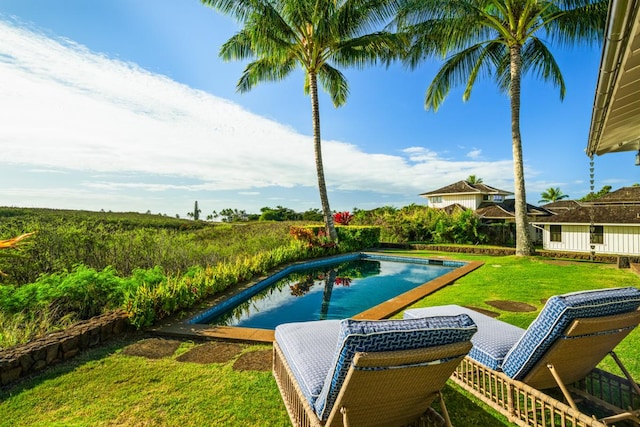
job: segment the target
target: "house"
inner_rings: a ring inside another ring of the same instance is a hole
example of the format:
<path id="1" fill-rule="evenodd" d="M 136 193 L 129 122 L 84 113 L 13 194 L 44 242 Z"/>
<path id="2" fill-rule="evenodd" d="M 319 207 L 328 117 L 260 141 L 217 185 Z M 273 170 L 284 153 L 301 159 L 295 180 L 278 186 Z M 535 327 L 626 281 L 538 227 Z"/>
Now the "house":
<path id="1" fill-rule="evenodd" d="M 640 186 L 624 187 L 608 194 L 592 202 L 581 204 L 577 207 L 536 221 L 534 225 L 540 227 L 543 235 L 542 240 L 544 249 L 556 251 L 591 252 L 606 254 L 640 255 Z"/>
<path id="2" fill-rule="evenodd" d="M 509 225 L 509 230 L 510 234 L 507 239 L 502 239 L 504 242 L 515 239 L 515 199 L 507 199 L 501 203 L 493 203 L 483 202 L 475 212 L 482 220 L 483 224 L 487 225 L 504 224 Z M 529 235 L 533 243 L 537 244 L 541 243 L 543 238 L 542 231 L 538 228 L 533 226 L 532 223 L 538 220 L 552 215 L 552 212 L 543 208 L 527 204 L 527 216 L 529 223 Z M 495 242 L 500 244 L 500 239 Z"/>
<path id="3" fill-rule="evenodd" d="M 484 225 L 492 226 L 492 241 L 504 243 L 515 238 L 515 200 L 505 198 L 513 193 L 495 188 L 482 183 L 470 183 L 466 181 L 459 181 L 436 190 L 420 194 L 420 196 L 427 198 L 431 207 L 441 209 L 450 214 L 456 210 L 471 209 L 480 217 Z M 527 204 L 527 215 L 530 222 L 539 218 L 553 215 L 550 211 Z M 533 242 L 540 243 L 543 235 L 540 229 L 531 226 L 530 233 Z M 507 226 L 499 229 L 499 223 Z"/>
<path id="4" fill-rule="evenodd" d="M 480 183 L 472 183 L 462 180 L 436 190 L 420 194 L 420 196 L 428 199 L 428 203 L 430 207 L 443 209 L 451 205 L 457 204 L 467 209 L 476 210 L 484 202 L 503 202 L 507 196 L 512 195 L 513 193 L 502 190 Z"/>
<path id="5" fill-rule="evenodd" d="M 574 200 L 557 200 L 559 201 L 551 202 L 541 206 L 541 208 L 551 212 L 553 214 L 558 214 L 568 211 L 566 210 L 574 209 L 581 206 L 581 204 Z"/>

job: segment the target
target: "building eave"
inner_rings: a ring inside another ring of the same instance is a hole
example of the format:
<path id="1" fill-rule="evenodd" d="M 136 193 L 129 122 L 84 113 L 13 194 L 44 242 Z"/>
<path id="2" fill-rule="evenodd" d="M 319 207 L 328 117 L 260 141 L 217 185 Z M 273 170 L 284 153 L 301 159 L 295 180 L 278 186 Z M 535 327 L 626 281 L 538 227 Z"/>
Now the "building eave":
<path id="1" fill-rule="evenodd" d="M 640 113 L 640 24 L 638 13 L 640 0 L 611 0 L 600 67 L 596 89 L 588 141 L 585 152 L 589 156 L 613 152 L 640 150 L 640 121 L 636 120 Z"/>

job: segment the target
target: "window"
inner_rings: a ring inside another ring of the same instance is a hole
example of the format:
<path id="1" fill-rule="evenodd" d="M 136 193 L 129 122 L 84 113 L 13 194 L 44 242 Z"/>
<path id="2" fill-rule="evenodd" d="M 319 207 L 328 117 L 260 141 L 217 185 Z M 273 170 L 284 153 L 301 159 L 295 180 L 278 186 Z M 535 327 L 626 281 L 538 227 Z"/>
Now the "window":
<path id="1" fill-rule="evenodd" d="M 489 201 L 490 199 L 490 195 L 483 195 L 482 198 L 483 201 Z"/>
<path id="2" fill-rule="evenodd" d="M 591 226 L 590 229 L 590 243 L 595 244 L 602 244 L 604 243 L 604 239 L 603 226 Z"/>
<path id="3" fill-rule="evenodd" d="M 561 225 L 551 225 L 550 228 L 550 241 L 553 242 L 561 242 L 562 240 Z"/>
<path id="4" fill-rule="evenodd" d="M 434 196 L 432 197 L 431 198 L 431 202 L 434 203 L 441 203 L 442 201 L 442 196 Z"/>
<path id="5" fill-rule="evenodd" d="M 504 198 L 503 199 L 503 195 L 494 195 L 493 198 L 494 201 L 497 202 L 503 202 Z"/>

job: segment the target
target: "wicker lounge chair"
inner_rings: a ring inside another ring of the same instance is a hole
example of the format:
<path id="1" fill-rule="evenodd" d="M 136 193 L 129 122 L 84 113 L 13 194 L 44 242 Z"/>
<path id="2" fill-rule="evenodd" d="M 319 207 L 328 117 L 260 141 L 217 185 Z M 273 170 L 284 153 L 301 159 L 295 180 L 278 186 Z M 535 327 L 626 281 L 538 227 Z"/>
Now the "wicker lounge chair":
<path id="1" fill-rule="evenodd" d="M 451 425 L 440 392 L 445 383 L 471 347 L 470 338 L 477 329 L 472 320 L 465 314 L 457 316 L 430 317 L 413 320 L 330 320 L 284 324 L 277 327 L 275 332 L 273 372 L 291 420 L 294 426 L 358 426 Z M 438 396 L 440 401 L 442 416 L 429 407 Z"/>
<path id="2" fill-rule="evenodd" d="M 640 290 L 630 287 L 571 293 L 550 298 L 526 331 L 472 310 L 454 305 L 405 310 L 404 317 L 410 319 L 437 315 L 468 314 L 478 326 L 478 332 L 472 339 L 473 348 L 453 374 L 453 380 L 491 406 L 508 417 L 511 422 L 523 426 L 605 426 L 623 420 L 638 424 L 640 420 L 640 387 L 633 380 L 612 349 L 640 323 Z M 595 367 L 608 353 L 612 356 L 626 379 L 599 370 Z M 597 411 L 601 419 L 594 416 Z"/>

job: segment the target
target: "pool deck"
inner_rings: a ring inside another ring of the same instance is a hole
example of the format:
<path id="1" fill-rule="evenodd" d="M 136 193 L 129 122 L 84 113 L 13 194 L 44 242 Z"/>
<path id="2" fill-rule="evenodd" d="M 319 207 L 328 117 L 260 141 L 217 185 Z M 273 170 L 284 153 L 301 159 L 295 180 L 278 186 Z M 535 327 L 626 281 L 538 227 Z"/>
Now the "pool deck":
<path id="1" fill-rule="evenodd" d="M 169 319 L 147 330 L 163 336 L 193 339 L 227 340 L 245 342 L 273 343 L 274 339 L 274 331 L 272 330 L 200 324 L 191 324 L 187 322 L 190 317 L 183 319 Z M 404 293 L 356 315 L 351 318 L 358 319 L 378 320 L 391 317 L 428 295 L 454 282 L 458 279 L 480 267 L 484 263 L 475 261 L 465 261 L 465 265 Z M 219 300 L 240 291 L 238 286 L 222 294 L 215 301 Z M 408 255 L 407 258 L 415 258 Z"/>

